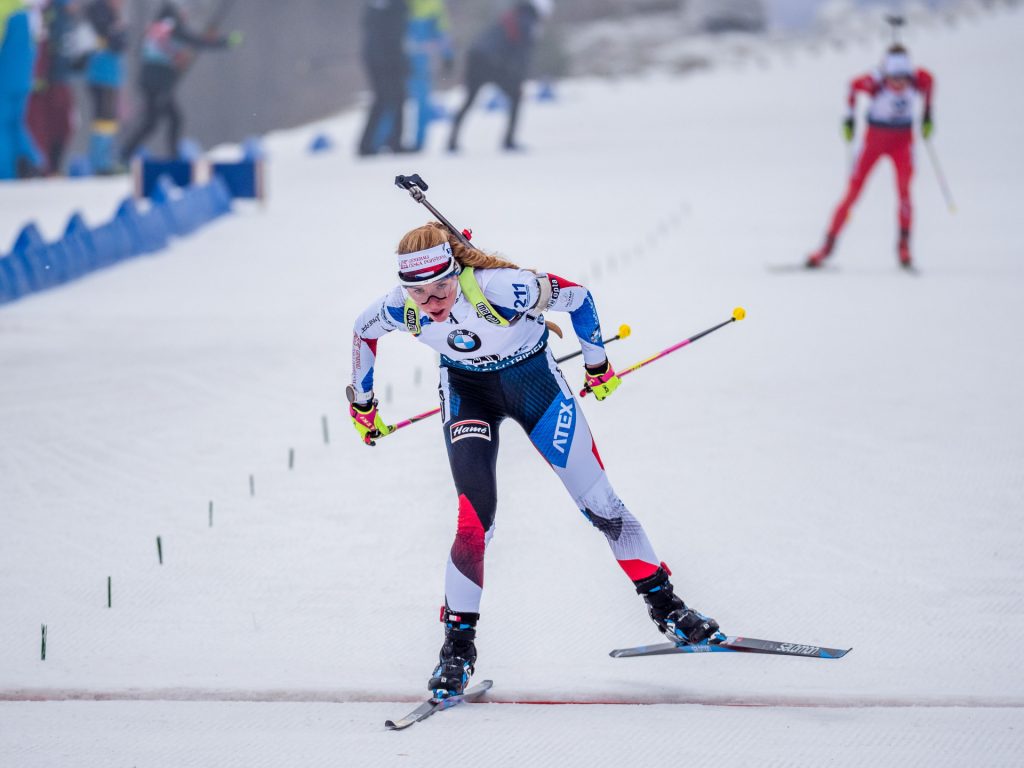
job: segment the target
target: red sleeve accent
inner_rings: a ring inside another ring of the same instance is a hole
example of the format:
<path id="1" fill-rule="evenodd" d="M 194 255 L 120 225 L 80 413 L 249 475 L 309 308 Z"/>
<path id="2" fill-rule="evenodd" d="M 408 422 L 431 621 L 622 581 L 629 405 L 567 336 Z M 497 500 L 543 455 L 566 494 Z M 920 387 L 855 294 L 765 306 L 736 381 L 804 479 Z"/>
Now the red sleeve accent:
<path id="1" fill-rule="evenodd" d="M 546 273 L 550 282 L 552 280 L 557 281 L 559 288 L 572 287 L 583 287 L 578 284 L 552 273 Z"/>
<path id="2" fill-rule="evenodd" d="M 851 81 L 848 97 L 848 105 L 851 110 L 855 107 L 856 101 L 856 93 L 859 91 L 874 97 L 878 90 L 878 84 L 872 75 L 868 74 L 859 77 Z"/>
<path id="3" fill-rule="evenodd" d="M 934 77 L 927 69 L 919 68 L 915 74 L 914 84 L 917 89 L 924 97 L 924 107 L 926 111 L 930 110 L 933 90 L 934 86 Z"/>
<path id="4" fill-rule="evenodd" d="M 373 355 L 376 357 L 377 353 L 377 344 L 379 339 L 367 339 L 360 337 L 362 342 L 366 344 Z"/>

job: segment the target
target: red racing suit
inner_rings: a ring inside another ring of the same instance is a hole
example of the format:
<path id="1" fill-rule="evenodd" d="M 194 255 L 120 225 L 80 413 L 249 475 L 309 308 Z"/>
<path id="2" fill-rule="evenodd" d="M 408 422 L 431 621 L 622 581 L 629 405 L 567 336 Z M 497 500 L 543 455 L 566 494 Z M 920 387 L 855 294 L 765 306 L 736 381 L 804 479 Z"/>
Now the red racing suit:
<path id="1" fill-rule="evenodd" d="M 835 210 L 827 233 L 830 241 L 838 236 L 869 174 L 877 161 L 886 154 L 891 158 L 895 167 L 899 203 L 898 216 L 901 237 L 909 237 L 912 220 L 912 207 L 910 195 L 910 183 L 913 171 L 912 145 L 914 104 L 919 94 L 924 100 L 924 113 L 929 115 L 935 78 L 927 70 L 918 68 L 906 86 L 900 90 L 890 87 L 879 72 L 867 74 L 852 81 L 848 97 L 849 117 L 853 117 L 858 92 L 866 93 L 872 98 L 867 117 L 868 126 L 863 146 L 853 169 L 845 196 Z"/>

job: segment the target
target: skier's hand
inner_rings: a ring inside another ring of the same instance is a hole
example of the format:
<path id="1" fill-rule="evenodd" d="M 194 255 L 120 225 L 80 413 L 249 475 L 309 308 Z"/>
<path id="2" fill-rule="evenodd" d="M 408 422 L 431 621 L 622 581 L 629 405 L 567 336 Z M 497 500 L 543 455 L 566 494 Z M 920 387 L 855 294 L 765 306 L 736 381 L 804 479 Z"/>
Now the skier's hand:
<path id="1" fill-rule="evenodd" d="M 843 121 L 842 128 L 842 133 L 845 140 L 848 144 L 853 141 L 855 134 L 855 122 L 853 117 L 848 117 Z"/>
<path id="2" fill-rule="evenodd" d="M 620 386 L 621 380 L 616 374 L 607 358 L 602 364 L 595 366 L 585 366 L 585 383 L 584 390 L 593 393 L 598 400 L 603 400 L 612 394 Z"/>
<path id="3" fill-rule="evenodd" d="M 375 440 L 388 435 L 395 430 L 394 426 L 386 425 L 377 410 L 377 400 L 375 399 L 363 404 L 353 403 L 348 407 L 355 428 L 363 442 L 370 446 L 375 446 Z"/>
<path id="4" fill-rule="evenodd" d="M 921 135 L 926 140 L 930 139 L 933 132 L 933 123 L 929 110 L 924 113 L 921 129 Z"/>

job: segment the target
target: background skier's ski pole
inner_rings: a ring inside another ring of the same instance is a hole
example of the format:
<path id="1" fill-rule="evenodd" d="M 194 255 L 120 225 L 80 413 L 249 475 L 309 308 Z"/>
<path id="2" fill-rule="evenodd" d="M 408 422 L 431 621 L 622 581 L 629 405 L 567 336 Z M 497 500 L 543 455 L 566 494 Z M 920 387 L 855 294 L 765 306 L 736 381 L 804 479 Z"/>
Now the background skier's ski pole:
<path id="1" fill-rule="evenodd" d="M 926 139 L 924 142 L 939 184 L 949 210 L 952 214 L 956 212 L 956 207 L 944 175 L 936 153 L 931 141 Z"/>
<path id="2" fill-rule="evenodd" d="M 662 351 L 623 370 L 616 374 L 621 378 L 677 350 L 682 348 L 703 337 L 733 322 L 744 319 L 745 311 L 742 307 L 738 307 L 733 310 L 732 317 L 728 320 L 718 324 Z M 579 392 L 580 397 L 585 397 L 590 390 L 585 388 Z"/>
<path id="3" fill-rule="evenodd" d="M 432 416 L 440 412 L 441 408 L 435 408 L 428 411 L 408 418 L 393 425 L 395 431 Z M 620 326 L 616 335 L 602 340 L 605 345 L 615 340 L 627 338 L 631 333 L 630 325 L 625 325 Z M 582 350 L 579 350 L 555 359 L 557 363 L 561 363 L 576 357 L 582 354 Z"/>

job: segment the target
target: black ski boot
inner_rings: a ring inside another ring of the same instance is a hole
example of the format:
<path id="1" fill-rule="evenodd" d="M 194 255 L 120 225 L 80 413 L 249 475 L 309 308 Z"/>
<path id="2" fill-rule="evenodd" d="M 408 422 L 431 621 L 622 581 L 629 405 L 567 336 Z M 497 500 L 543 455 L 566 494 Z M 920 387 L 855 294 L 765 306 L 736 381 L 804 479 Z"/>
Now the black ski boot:
<path id="1" fill-rule="evenodd" d="M 474 666 L 477 656 L 474 641 L 476 632 L 475 627 L 480 615 L 476 613 L 466 613 L 456 614 L 445 606 L 442 610 L 441 619 L 445 626 L 445 640 L 439 655 L 439 662 L 428 683 L 428 689 L 432 691 L 435 699 L 440 700 L 463 693 L 467 683 L 474 670 Z"/>
<path id="2" fill-rule="evenodd" d="M 663 564 L 653 576 L 635 582 L 637 593 L 644 597 L 649 613 L 659 630 L 679 645 L 698 645 L 709 641 L 714 642 L 722 637 L 716 621 L 686 606 L 682 599 L 675 595 L 666 568 Z"/>

